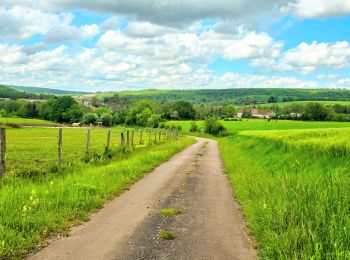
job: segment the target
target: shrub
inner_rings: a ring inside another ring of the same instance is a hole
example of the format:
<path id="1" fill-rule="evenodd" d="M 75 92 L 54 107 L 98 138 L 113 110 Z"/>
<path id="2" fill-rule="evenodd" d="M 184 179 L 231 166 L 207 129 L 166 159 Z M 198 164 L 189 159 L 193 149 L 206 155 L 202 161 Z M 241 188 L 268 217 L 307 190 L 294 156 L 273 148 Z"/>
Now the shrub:
<path id="1" fill-rule="evenodd" d="M 206 119 L 204 123 L 204 132 L 210 134 L 218 136 L 223 136 L 228 135 L 226 128 L 221 124 L 217 118 L 213 117 Z"/>
<path id="2" fill-rule="evenodd" d="M 108 113 L 104 113 L 103 115 L 102 113 L 101 120 L 102 124 L 105 126 L 111 126 L 113 121 L 112 115 Z"/>
<path id="3" fill-rule="evenodd" d="M 188 131 L 193 132 L 197 132 L 199 129 L 197 124 L 195 123 L 197 122 L 192 121 L 191 124 L 190 130 Z"/>
<path id="4" fill-rule="evenodd" d="M 88 113 L 90 114 L 86 114 L 84 117 L 84 123 L 87 124 L 96 124 L 98 119 L 98 116 L 94 113 Z"/>

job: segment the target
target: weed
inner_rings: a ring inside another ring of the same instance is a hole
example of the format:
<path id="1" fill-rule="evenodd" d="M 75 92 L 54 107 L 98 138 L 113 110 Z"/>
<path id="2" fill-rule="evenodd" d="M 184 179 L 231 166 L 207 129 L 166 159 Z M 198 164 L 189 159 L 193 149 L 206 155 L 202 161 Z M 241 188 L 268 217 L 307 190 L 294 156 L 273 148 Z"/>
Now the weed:
<path id="1" fill-rule="evenodd" d="M 168 216 L 178 215 L 182 213 L 183 211 L 183 209 L 179 208 L 165 208 L 161 210 L 160 209 L 160 214 L 164 217 L 170 217 Z"/>
<path id="2" fill-rule="evenodd" d="M 168 231 L 162 231 L 159 233 L 159 237 L 162 239 L 167 240 L 173 240 L 175 237 L 172 232 Z"/>

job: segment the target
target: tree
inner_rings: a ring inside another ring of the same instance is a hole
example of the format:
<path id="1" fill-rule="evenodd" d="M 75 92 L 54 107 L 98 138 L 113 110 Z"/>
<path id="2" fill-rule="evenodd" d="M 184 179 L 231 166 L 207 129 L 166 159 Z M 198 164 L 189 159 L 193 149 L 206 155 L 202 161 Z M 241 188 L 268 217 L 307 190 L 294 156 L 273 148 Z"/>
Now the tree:
<path id="1" fill-rule="evenodd" d="M 195 111 L 191 103 L 187 101 L 185 101 L 179 100 L 181 101 L 176 101 L 172 104 L 171 109 L 172 107 L 172 111 L 177 111 L 180 119 L 187 120 L 195 119 Z"/>
<path id="2" fill-rule="evenodd" d="M 93 113 L 88 113 L 90 114 L 86 114 L 84 117 L 84 123 L 87 124 L 96 124 L 98 120 L 98 118 L 97 114 Z"/>
<path id="3" fill-rule="evenodd" d="M 95 113 L 100 117 L 104 114 L 109 114 L 111 113 L 110 109 L 106 106 L 102 106 L 98 107 L 95 111 Z"/>
<path id="4" fill-rule="evenodd" d="M 57 98 L 48 100 L 45 104 L 42 105 L 42 109 L 40 113 L 41 117 L 45 119 L 53 121 L 62 123 L 67 122 L 67 123 L 71 121 L 71 119 L 69 115 L 69 111 L 72 109 L 78 110 L 77 104 L 78 106 L 78 104 L 75 99 L 70 96 L 63 96 Z"/>
<path id="5" fill-rule="evenodd" d="M 152 116 L 152 112 L 150 108 L 145 108 L 142 112 L 137 114 L 136 117 L 136 125 L 144 127 L 147 126 L 149 118 Z"/>
<path id="6" fill-rule="evenodd" d="M 303 114 L 302 117 L 303 120 L 308 120 L 323 121 L 331 119 L 331 111 L 323 106 L 322 104 L 318 103 L 308 103 L 306 106 Z"/>
<path id="7" fill-rule="evenodd" d="M 231 118 L 235 117 L 236 113 L 236 109 L 234 105 L 227 105 L 222 108 L 222 116 L 225 118 Z"/>
<path id="8" fill-rule="evenodd" d="M 75 105 L 73 105 L 68 111 L 64 117 L 66 122 L 73 123 L 81 122 L 83 118 L 83 113 L 81 107 L 77 104 Z"/>
<path id="9" fill-rule="evenodd" d="M 112 115 L 108 113 L 103 113 L 105 114 L 102 114 L 100 118 L 102 122 L 103 125 L 106 126 L 111 126 L 112 124 Z"/>

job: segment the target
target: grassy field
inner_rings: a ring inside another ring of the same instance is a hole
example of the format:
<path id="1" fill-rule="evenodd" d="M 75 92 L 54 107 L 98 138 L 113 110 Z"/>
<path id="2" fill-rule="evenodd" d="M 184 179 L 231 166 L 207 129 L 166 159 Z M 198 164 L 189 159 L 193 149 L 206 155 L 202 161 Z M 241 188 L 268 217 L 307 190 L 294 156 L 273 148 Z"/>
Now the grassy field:
<path id="1" fill-rule="evenodd" d="M 337 128 L 345 128 L 350 127 L 350 122 L 320 122 L 302 121 L 282 120 L 272 121 L 268 121 L 265 119 L 244 119 L 241 121 L 222 121 L 223 125 L 232 133 L 240 131 L 253 130 L 277 130 L 300 129 Z M 173 121 L 168 123 L 168 124 L 181 126 L 183 132 L 188 133 L 191 125 L 191 121 Z M 203 121 L 196 121 L 197 125 L 203 129 Z"/>
<path id="2" fill-rule="evenodd" d="M 7 129 L 7 168 L 9 176 L 24 176 L 31 177 L 48 173 L 57 170 L 57 165 L 56 167 L 58 148 L 58 129 L 54 128 L 22 128 L 18 129 Z M 62 150 L 63 168 L 69 167 L 74 164 L 84 161 L 86 157 L 87 128 L 63 128 L 63 148 Z M 105 160 L 103 156 L 107 140 L 108 128 L 92 128 L 90 140 L 90 158 L 92 162 L 97 162 Z M 110 151 L 116 153 L 120 148 L 120 135 L 123 130 L 126 143 L 126 133 L 127 129 L 119 127 L 111 128 Z M 149 133 L 143 132 L 143 144 L 139 145 L 140 139 L 140 129 L 134 129 L 134 149 L 139 149 L 149 144 Z M 150 141 L 154 142 L 155 137 L 153 133 Z M 160 140 L 164 140 L 165 137 L 163 133 Z M 159 140 L 159 134 L 157 134 L 157 140 Z"/>
<path id="3" fill-rule="evenodd" d="M 264 123 L 274 129 L 290 129 L 288 130 L 270 130 L 257 121 L 254 130 L 246 131 L 253 122 L 230 122 L 229 130 L 236 129 L 237 124 L 241 123 L 245 125 L 242 130 L 231 136 L 217 139 L 219 144 L 224 164 L 231 181 L 235 195 L 243 209 L 249 224 L 249 229 L 256 239 L 259 255 L 263 259 L 350 259 L 350 164 L 350 128 L 341 128 L 342 123 L 324 123 L 324 130 L 321 123 L 288 122 Z M 348 127 L 348 123 L 342 126 Z"/>
<path id="4" fill-rule="evenodd" d="M 33 249 L 47 238 L 58 233 L 64 233 L 71 225 L 88 219 L 88 214 L 100 208 L 104 202 L 119 194 L 125 189 L 143 176 L 147 172 L 164 161 L 168 160 L 171 156 L 194 142 L 193 138 L 172 139 L 150 146 L 141 146 L 132 152 L 114 159 L 107 164 L 87 164 L 78 162 L 61 173 L 51 173 L 34 178 L 16 178 L 10 177 L 0 180 L 0 259 L 22 258 L 29 251 Z M 78 142 L 69 144 L 66 138 L 66 153 L 84 139 L 81 130 L 69 129 L 76 132 L 70 133 L 70 141 Z M 35 153 L 35 157 L 42 156 L 51 149 L 56 150 L 53 146 L 55 140 L 50 137 L 46 145 L 39 149 L 49 148 L 39 154 L 37 150 L 27 151 L 25 155 L 18 153 L 22 158 Z M 95 130 L 93 141 L 93 147 L 102 148 L 106 136 L 104 130 Z M 51 132 L 37 133 L 39 139 Z M 117 137 L 112 135 L 113 142 L 116 143 Z M 13 132 L 14 137 L 18 132 Z M 70 132 L 65 132 L 67 137 Z M 81 147 L 75 147 L 80 151 Z M 99 142 L 97 136 L 101 137 Z"/>
<path id="5" fill-rule="evenodd" d="M 61 124 L 57 123 L 56 123 L 44 120 L 36 119 L 17 118 L 15 117 L 10 118 L 4 117 L 0 117 L 0 125 L 9 124 L 15 124 L 23 126 L 56 126 Z"/>

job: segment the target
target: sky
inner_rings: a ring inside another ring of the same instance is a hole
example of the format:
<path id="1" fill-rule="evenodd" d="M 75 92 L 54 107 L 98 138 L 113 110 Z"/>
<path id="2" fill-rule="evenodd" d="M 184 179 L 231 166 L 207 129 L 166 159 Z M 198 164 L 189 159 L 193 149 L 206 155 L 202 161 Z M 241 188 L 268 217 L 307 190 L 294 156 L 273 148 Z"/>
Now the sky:
<path id="1" fill-rule="evenodd" d="M 271 88 L 350 88 L 350 0 L 207 0 L 72 0 L 0 0 L 0 84 L 41 87 L 83 91 L 112 91 L 156 88 L 161 89 Z"/>

